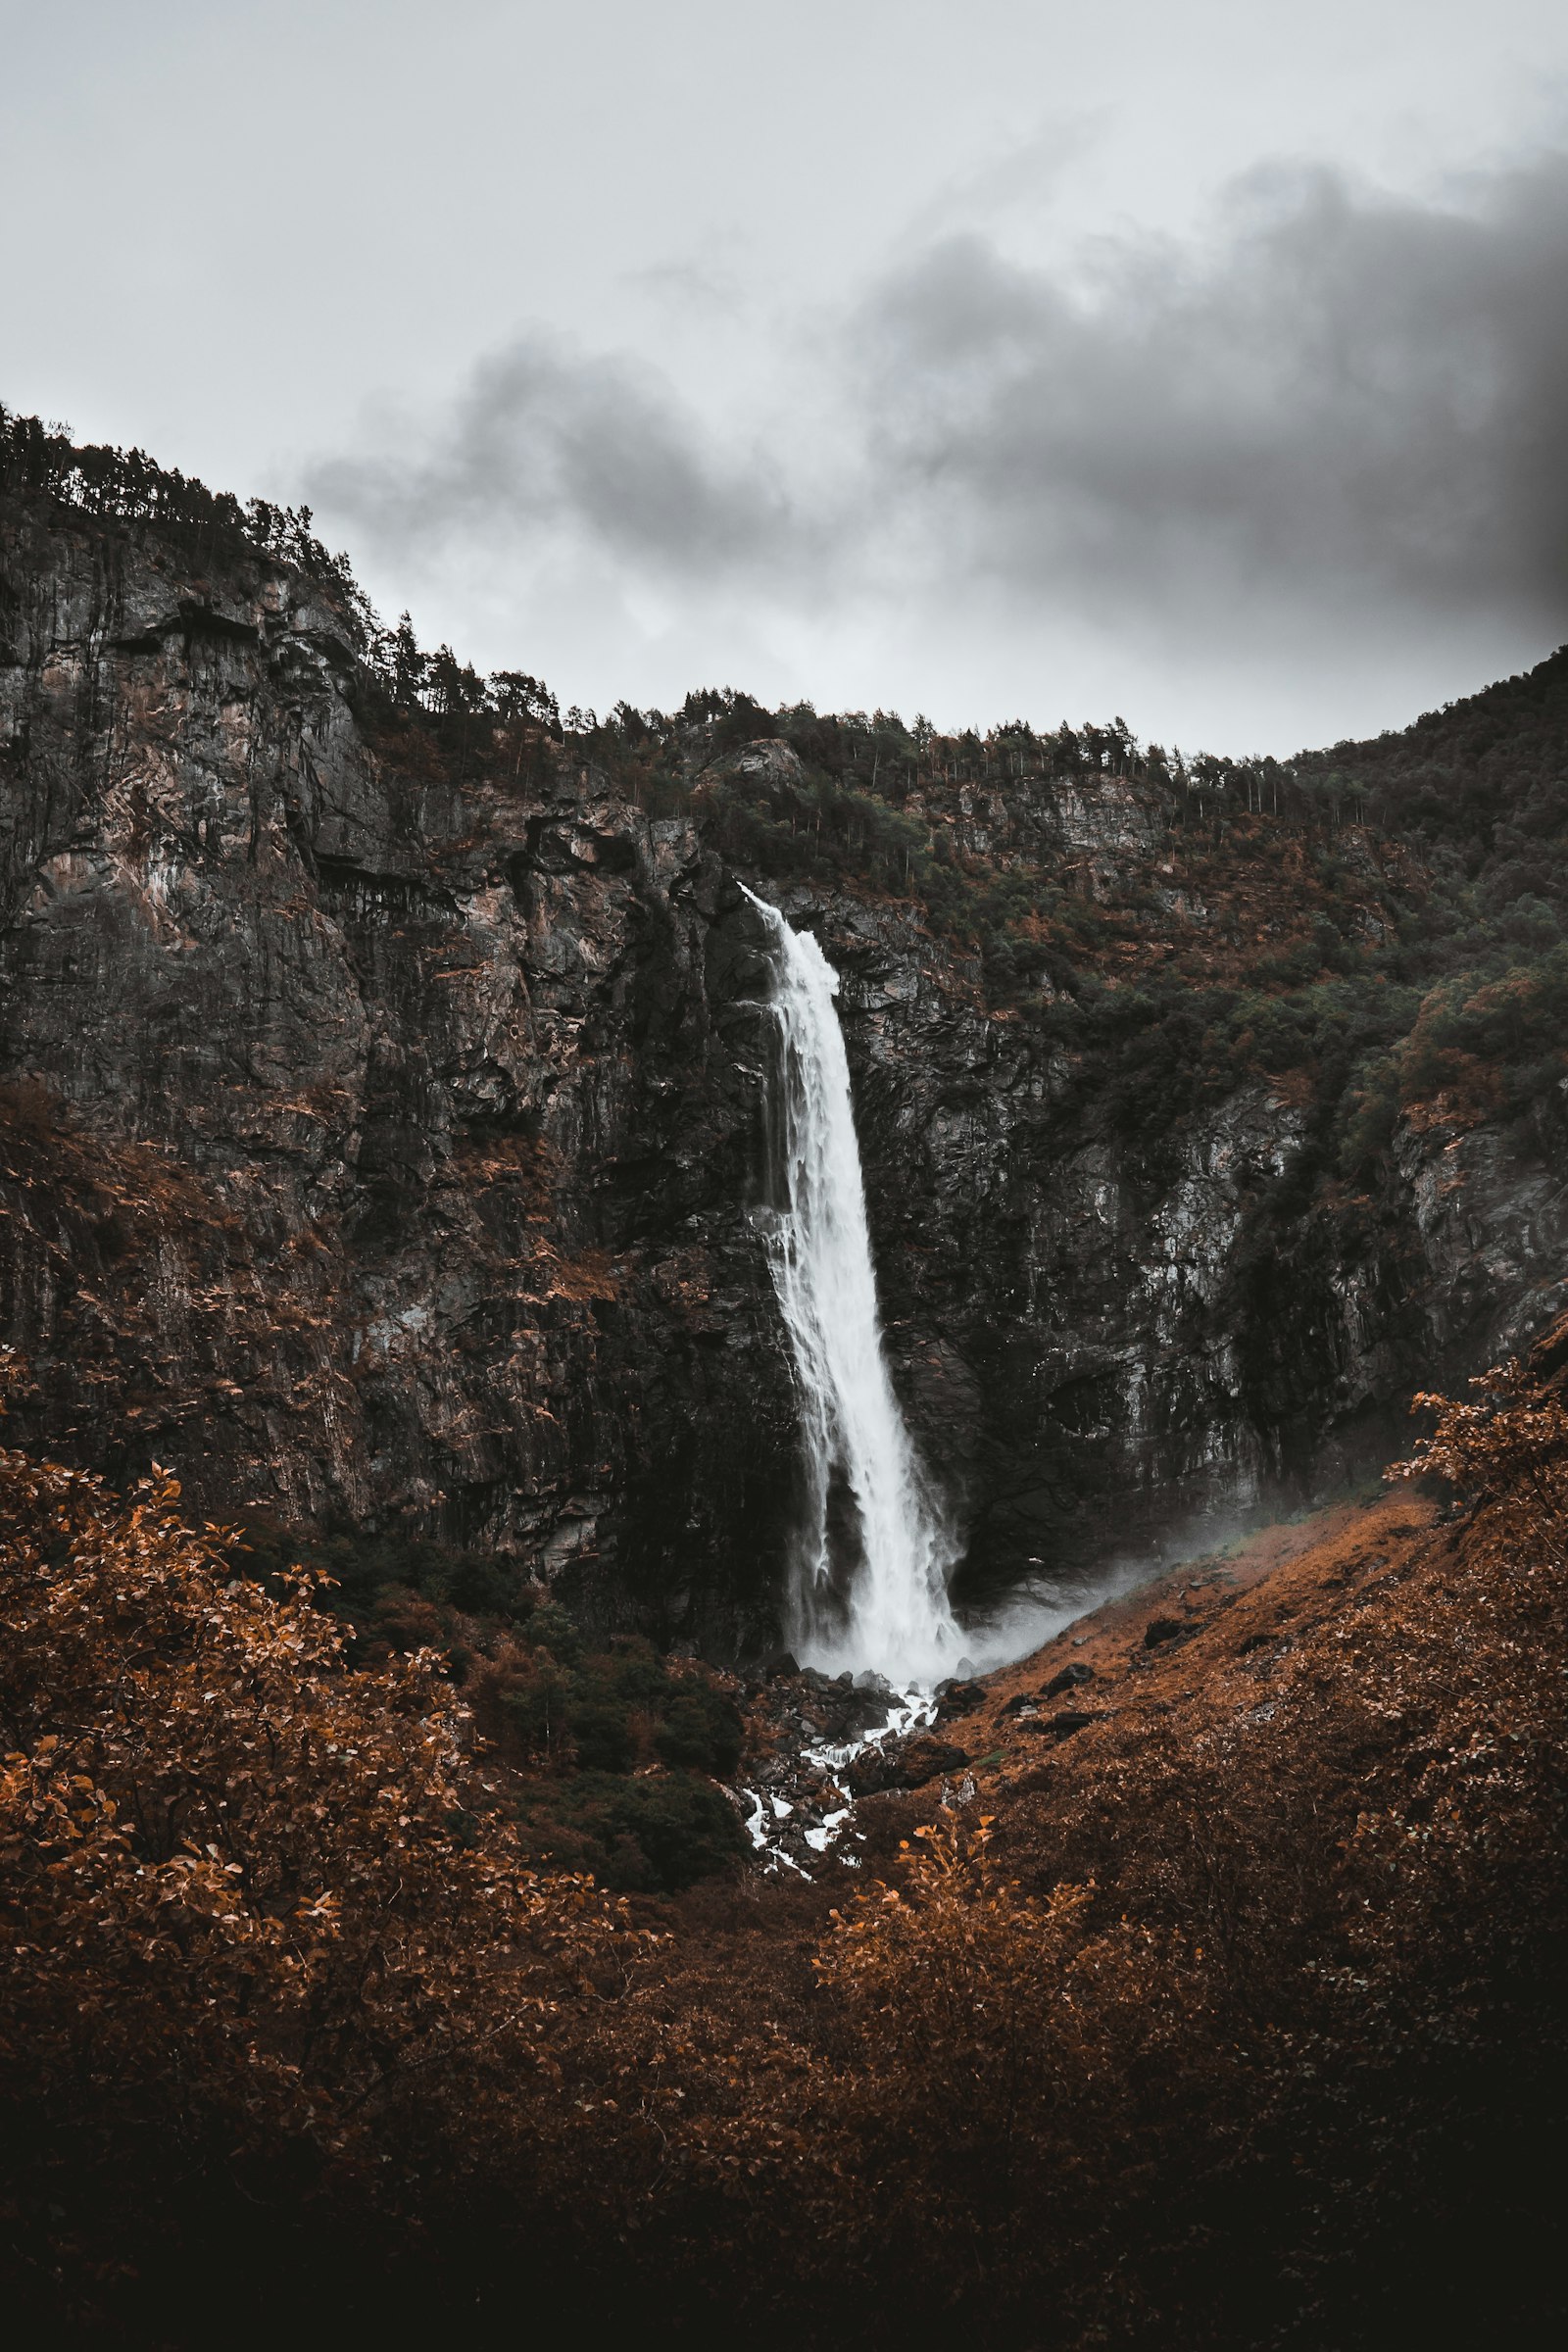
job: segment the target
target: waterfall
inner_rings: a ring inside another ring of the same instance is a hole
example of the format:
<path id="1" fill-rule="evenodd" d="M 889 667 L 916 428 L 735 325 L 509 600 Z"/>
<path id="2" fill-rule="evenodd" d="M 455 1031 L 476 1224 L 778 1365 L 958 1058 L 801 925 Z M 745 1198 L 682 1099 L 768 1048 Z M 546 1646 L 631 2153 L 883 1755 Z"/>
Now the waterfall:
<path id="1" fill-rule="evenodd" d="M 813 937 L 794 931 L 780 912 L 747 891 L 771 935 L 774 984 L 769 1008 L 776 1025 L 780 1056 L 769 1107 L 779 1199 L 760 1213 L 799 1382 L 807 1494 L 794 1564 L 792 1641 L 803 1661 L 829 1671 L 874 1669 L 899 1686 L 932 1681 L 953 1671 L 964 1645 L 945 1589 L 956 1552 L 951 1531 L 924 1476 L 893 1389 L 883 1347 L 848 1061 L 834 1002 L 839 979 Z"/>

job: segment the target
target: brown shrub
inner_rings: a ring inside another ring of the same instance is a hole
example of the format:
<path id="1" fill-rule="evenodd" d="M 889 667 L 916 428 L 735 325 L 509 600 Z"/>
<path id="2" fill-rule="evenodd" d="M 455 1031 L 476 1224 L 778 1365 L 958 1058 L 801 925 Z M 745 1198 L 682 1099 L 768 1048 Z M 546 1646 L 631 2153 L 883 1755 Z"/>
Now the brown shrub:
<path id="1" fill-rule="evenodd" d="M 0 1923 L 9 1958 L 0 1989 L 0 2064 L 10 2124 L 8 2208 L 44 2268 L 62 2266 L 90 2207 L 101 2265 L 113 2267 L 188 2194 L 211 2197 L 215 2172 L 245 2196 L 270 2198 L 282 2177 L 309 2193 L 368 2189 L 382 2208 L 405 2211 L 434 2175 L 448 2196 L 465 2176 L 501 2169 L 520 2196 L 561 2129 L 560 2087 L 571 2038 L 620 1980 L 618 1919 L 586 1879 L 543 1876 L 524 1863 L 512 1829 L 485 1814 L 483 1776 L 466 1753 L 466 1716 L 429 1651 L 358 1672 L 345 1665 L 343 1635 L 310 1601 L 307 1572 L 281 1601 L 232 1575 L 217 1548 L 227 1531 L 183 1527 L 173 1480 L 151 1479 L 122 1503 L 93 1477 L 0 1452 Z"/>

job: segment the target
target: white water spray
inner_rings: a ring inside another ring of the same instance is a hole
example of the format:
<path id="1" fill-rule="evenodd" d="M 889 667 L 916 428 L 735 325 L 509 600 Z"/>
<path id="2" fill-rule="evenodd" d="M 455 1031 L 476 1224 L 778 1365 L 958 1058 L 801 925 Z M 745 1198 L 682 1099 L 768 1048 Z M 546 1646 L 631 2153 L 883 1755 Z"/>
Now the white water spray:
<path id="1" fill-rule="evenodd" d="M 800 1382 L 807 1494 L 795 1572 L 793 1642 L 803 1661 L 828 1671 L 873 1669 L 897 1686 L 928 1683 L 955 1671 L 964 1641 L 948 1601 L 946 1579 L 956 1555 L 953 1537 L 926 1482 L 892 1387 L 883 1348 L 848 1062 L 835 1005 L 839 979 L 812 936 L 796 933 L 778 910 L 747 892 L 767 925 L 774 950 L 773 1014 L 779 1032 L 780 1071 L 772 1108 L 782 1179 L 783 1202 L 762 1212 L 772 1273 Z"/>

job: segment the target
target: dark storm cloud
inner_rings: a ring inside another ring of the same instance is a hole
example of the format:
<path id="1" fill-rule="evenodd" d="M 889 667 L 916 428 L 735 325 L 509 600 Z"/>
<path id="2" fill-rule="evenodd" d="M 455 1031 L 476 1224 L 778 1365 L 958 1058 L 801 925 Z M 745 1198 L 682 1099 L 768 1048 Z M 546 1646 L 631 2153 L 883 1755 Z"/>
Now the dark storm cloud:
<path id="1" fill-rule="evenodd" d="M 1071 276 L 1018 266 L 975 234 L 928 246 L 821 336 L 815 426 L 758 431 L 747 454 L 720 446 L 658 376 L 631 360 L 586 359 L 546 340 L 524 341 L 483 365 L 444 429 L 413 455 L 338 462 L 317 471 L 316 501 L 392 547 L 444 549 L 511 533 L 539 565 L 551 550 L 608 558 L 620 577 L 701 596 L 750 581 L 815 617 L 838 597 L 918 598 L 928 618 L 947 598 L 993 590 L 1017 623 L 1067 612 L 1154 629 L 1176 647 L 1226 624 L 1243 638 L 1302 622 L 1318 642 L 1487 615 L 1561 633 L 1568 624 L 1568 158 L 1551 157 L 1427 206 L 1364 192 L 1326 172 L 1253 176 L 1230 195 L 1217 232 L 1203 247 L 1104 240 Z"/>
<path id="2" fill-rule="evenodd" d="M 542 533 L 589 544 L 631 571 L 667 579 L 749 566 L 760 548 L 779 546 L 796 528 L 788 500 L 763 457 L 727 462 L 656 372 L 624 358 L 582 355 L 556 338 L 539 333 L 482 362 L 444 428 L 408 454 L 336 459 L 314 469 L 310 489 L 316 504 L 357 519 L 385 545 L 438 545 L 470 539 L 537 541 Z"/>
<path id="3" fill-rule="evenodd" d="M 1568 614 L 1568 160 L 1554 158 L 1473 190 L 1470 205 L 1442 210 L 1356 194 L 1333 175 L 1255 178 L 1232 195 L 1224 237 L 1206 256 L 1126 244 L 1102 249 L 1089 284 L 1070 291 L 968 239 L 946 244 L 883 288 L 859 326 L 876 463 L 893 500 L 917 499 L 966 569 L 1054 597 L 1067 570 L 1077 595 L 1167 599 L 1178 588 L 1204 603 L 1257 593 L 1291 606 L 1386 599 L 1409 611 L 1508 606 L 1561 622 Z"/>

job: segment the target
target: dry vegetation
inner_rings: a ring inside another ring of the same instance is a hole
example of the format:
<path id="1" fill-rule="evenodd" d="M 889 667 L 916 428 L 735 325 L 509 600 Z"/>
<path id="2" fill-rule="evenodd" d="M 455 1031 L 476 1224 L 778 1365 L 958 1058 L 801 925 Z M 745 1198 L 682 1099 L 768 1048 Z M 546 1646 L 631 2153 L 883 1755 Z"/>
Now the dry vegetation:
<path id="1" fill-rule="evenodd" d="M 411 2336 L 437 2315 L 487 2340 L 500 2313 L 607 2324 L 633 2297 L 642 2330 L 697 2340 L 924 2342 L 967 2327 L 992 2345 L 1336 2345 L 1546 2332 L 1561 2309 L 1544 2135 L 1559 2127 L 1565 2074 L 1564 1718 L 1568 1440 L 1565 1333 L 1457 1404 L 1429 1398 L 1437 1428 L 1405 1474 L 1446 1482 L 1453 1506 L 1404 1494 L 1335 1525 L 1253 1586 L 1208 1571 L 1152 1645 L 1133 1602 L 995 1683 L 965 1740 L 988 1753 L 975 1802 L 947 1812 L 904 1795 L 869 1800 L 873 1870 L 833 1889 L 728 1881 L 618 1910 L 580 1877 L 541 1874 L 485 1797 L 486 1756 L 434 1654 L 355 1667 L 303 1582 L 277 1599 L 232 1573 L 218 1532 L 185 1530 L 167 1481 L 121 1501 L 80 1473 L 2 1457 L 4 2061 L 11 2289 L 41 2338 L 194 2344 L 209 2294 L 236 2281 L 273 2321 Z M 1094 1669 L 1078 1731 L 1019 1705 L 1067 1656 Z"/>
<path id="2" fill-rule="evenodd" d="M 557 2130 L 569 2015 L 620 1988 L 624 1923 L 590 1881 L 531 1871 L 505 1824 L 477 1824 L 465 1712 L 432 1652 L 351 1671 L 334 1622 L 312 1605 L 307 1571 L 281 1600 L 229 1574 L 218 1529 L 195 1535 L 180 1523 L 173 1481 L 148 1480 L 123 1503 L 86 1474 L 0 1454 L 3 1777 L 0 1781 L 0 1868 L 7 1963 L 0 2034 L 5 2082 L 5 2205 L 17 2266 L 10 2291 L 65 2328 L 106 2319 L 147 2271 L 187 2257 L 204 2216 L 282 2203 L 411 2211 L 429 2173 L 453 2186 L 507 2146 L 519 2190 Z"/>

